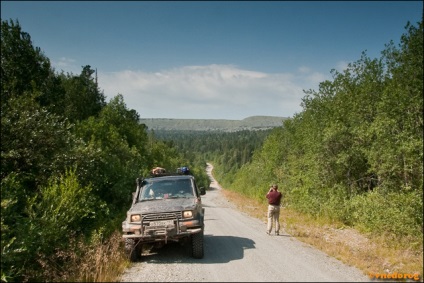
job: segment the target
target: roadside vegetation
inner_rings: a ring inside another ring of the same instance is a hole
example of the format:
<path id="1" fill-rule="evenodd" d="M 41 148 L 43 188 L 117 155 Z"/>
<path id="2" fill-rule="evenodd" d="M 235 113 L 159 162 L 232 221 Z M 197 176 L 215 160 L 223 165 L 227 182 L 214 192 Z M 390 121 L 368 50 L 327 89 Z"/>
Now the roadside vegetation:
<path id="1" fill-rule="evenodd" d="M 155 133 L 139 122 L 139 114 L 134 110 L 128 109 L 120 93 L 107 102 L 97 83 L 96 72 L 88 65 L 82 67 L 81 74 L 57 73 L 40 49 L 32 45 L 30 35 L 22 30 L 18 21 L 1 21 L 1 282 L 54 281 L 76 281 L 93 282 L 116 281 L 128 263 L 123 253 L 120 226 L 129 206 L 137 177 L 147 175 L 151 168 L 158 166 L 170 169 L 188 165 L 199 183 L 207 187 L 209 183 L 204 169 L 206 161 L 214 164 L 214 176 L 226 190 L 225 194 L 243 209 L 258 208 L 249 213 L 263 219 L 266 204 L 264 196 L 271 183 L 278 183 L 284 195 L 283 220 L 286 232 L 368 272 L 423 272 L 423 22 L 415 26 L 408 23 L 398 46 L 390 42 L 379 59 L 368 58 L 365 54 L 341 73 L 332 70 L 333 80 L 322 82 L 318 90 L 308 90 L 303 100 L 303 111 L 283 121 L 283 126 L 272 130 L 225 133 L 188 132 L 171 134 Z"/>
<path id="2" fill-rule="evenodd" d="M 353 266 L 361 270 L 366 275 L 378 273 L 392 273 L 396 272 L 400 273 L 419 274 L 421 283 L 423 279 L 423 256 L 422 241 L 420 242 L 420 237 L 409 238 L 395 237 L 392 235 L 385 233 L 380 234 L 376 233 L 372 234 L 361 232 L 354 228 L 337 221 L 322 217 L 318 218 L 308 214 L 301 213 L 291 208 L 283 207 L 281 210 L 280 223 L 282 227 L 279 235 L 289 235 L 328 254 L 348 265 Z M 224 188 L 223 193 L 228 200 L 234 204 L 240 210 L 251 216 L 263 221 L 265 228 L 267 220 L 266 216 L 267 204 L 262 200 L 258 200 Z"/>

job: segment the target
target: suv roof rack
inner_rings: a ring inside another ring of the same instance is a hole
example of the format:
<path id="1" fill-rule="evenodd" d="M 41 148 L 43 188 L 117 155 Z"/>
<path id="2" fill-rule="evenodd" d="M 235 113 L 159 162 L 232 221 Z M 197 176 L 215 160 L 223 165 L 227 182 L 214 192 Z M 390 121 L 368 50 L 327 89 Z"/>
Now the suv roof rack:
<path id="1" fill-rule="evenodd" d="M 188 175 L 181 172 L 176 172 L 178 173 L 172 172 L 166 172 L 164 173 L 150 173 L 150 177 L 156 177 L 169 176 L 173 176 Z"/>
<path id="2" fill-rule="evenodd" d="M 168 171 L 164 168 L 160 167 L 156 167 L 152 169 L 149 173 L 150 177 L 158 177 L 167 176 L 186 175 L 192 175 L 190 171 L 189 167 L 185 166 L 183 167 L 181 167 L 177 168 L 176 172 L 172 172 Z"/>

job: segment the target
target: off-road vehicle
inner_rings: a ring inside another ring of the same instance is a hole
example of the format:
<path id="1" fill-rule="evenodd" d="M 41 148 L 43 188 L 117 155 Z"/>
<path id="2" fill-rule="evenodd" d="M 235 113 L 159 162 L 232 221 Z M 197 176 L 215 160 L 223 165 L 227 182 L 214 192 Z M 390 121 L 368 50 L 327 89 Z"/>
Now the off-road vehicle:
<path id="1" fill-rule="evenodd" d="M 204 241 L 204 209 L 201 202 L 201 195 L 205 195 L 205 189 L 197 187 L 194 176 L 180 173 L 159 173 L 147 178 L 137 178 L 136 183 L 136 190 L 133 194 L 133 198 L 131 207 L 127 213 L 126 219 L 122 223 L 123 237 L 125 241 L 125 247 L 131 261 L 136 261 L 141 258 L 143 247 L 148 245 L 159 248 L 170 242 L 179 242 L 182 244 L 189 243 L 191 254 L 194 258 L 202 258 L 204 254 L 203 239 Z"/>

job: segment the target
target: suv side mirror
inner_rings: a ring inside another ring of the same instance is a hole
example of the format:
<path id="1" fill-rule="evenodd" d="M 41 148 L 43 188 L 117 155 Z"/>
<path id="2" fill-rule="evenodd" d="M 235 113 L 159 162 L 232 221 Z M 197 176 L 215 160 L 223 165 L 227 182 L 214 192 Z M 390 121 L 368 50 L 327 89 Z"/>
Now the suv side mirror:
<path id="1" fill-rule="evenodd" d="M 201 195 L 205 195 L 206 193 L 206 191 L 204 187 L 200 187 L 200 193 Z"/>

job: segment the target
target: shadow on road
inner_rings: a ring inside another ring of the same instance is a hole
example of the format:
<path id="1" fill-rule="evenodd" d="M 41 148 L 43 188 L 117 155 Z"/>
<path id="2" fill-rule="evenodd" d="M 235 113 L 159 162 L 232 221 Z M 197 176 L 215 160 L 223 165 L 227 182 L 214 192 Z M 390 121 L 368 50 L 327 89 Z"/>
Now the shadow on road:
<path id="1" fill-rule="evenodd" d="M 190 256 L 190 251 L 188 243 L 184 245 L 180 245 L 179 243 L 170 243 L 159 249 L 153 250 L 148 254 L 143 256 L 142 261 L 154 264 L 177 263 L 191 263 L 204 264 L 227 263 L 234 260 L 238 260 L 244 258 L 244 250 L 255 248 L 255 242 L 252 240 L 247 238 L 231 236 L 224 236 L 204 235 L 204 259 L 195 259 Z"/>
<path id="2" fill-rule="evenodd" d="M 218 190 L 219 188 L 212 186 L 208 187 L 209 188 L 205 191 L 208 192 Z"/>

